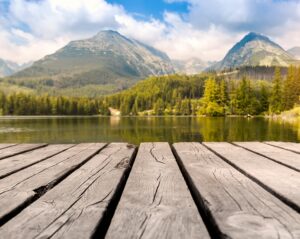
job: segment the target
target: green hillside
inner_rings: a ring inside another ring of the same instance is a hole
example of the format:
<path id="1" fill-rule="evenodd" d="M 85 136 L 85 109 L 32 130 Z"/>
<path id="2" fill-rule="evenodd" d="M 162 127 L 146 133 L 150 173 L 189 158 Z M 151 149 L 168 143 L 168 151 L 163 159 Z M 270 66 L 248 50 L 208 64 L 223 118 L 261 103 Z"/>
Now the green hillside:
<path id="1" fill-rule="evenodd" d="M 300 104 L 299 96 L 300 94 L 300 67 L 291 67 L 288 68 L 286 75 L 282 74 L 284 69 L 276 68 L 271 81 L 261 80 L 255 80 L 245 77 L 241 79 L 232 79 L 219 74 L 205 73 L 191 76 L 181 75 L 171 75 L 167 76 L 151 77 L 137 83 L 131 88 L 115 94 L 102 97 L 99 96 L 91 98 L 85 97 L 77 97 L 55 96 L 47 94 L 37 94 L 37 92 L 28 90 L 24 87 L 15 88 L 14 86 L 1 83 L 0 86 L 5 86 L 7 90 L 1 91 L 0 108 L 2 114 L 51 114 L 107 114 L 120 111 L 122 116 L 131 115 L 199 115 L 214 116 L 237 115 L 279 114 L 283 111 L 291 109 L 295 106 Z"/>
<path id="2" fill-rule="evenodd" d="M 254 80 L 244 77 L 241 79 L 231 79 L 223 75 L 209 74 L 203 74 L 192 76 L 186 76 L 176 75 L 157 77 L 152 77 L 138 83 L 132 88 L 106 98 L 106 104 L 112 108 L 119 109 L 122 115 L 207 115 L 211 116 L 234 115 L 252 115 L 280 113 L 281 111 L 291 109 L 295 104 L 299 104 L 300 86 L 300 68 L 290 66 L 285 77 L 282 73 L 282 69 L 274 68 L 272 81 L 260 80 Z"/>

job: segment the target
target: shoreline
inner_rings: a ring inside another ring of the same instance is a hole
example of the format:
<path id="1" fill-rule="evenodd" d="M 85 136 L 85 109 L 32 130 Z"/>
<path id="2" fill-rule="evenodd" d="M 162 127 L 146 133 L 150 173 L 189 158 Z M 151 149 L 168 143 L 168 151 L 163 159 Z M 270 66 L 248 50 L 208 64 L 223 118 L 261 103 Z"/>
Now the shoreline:
<path id="1" fill-rule="evenodd" d="M 126 118 L 236 118 L 253 119 L 262 118 L 270 120 L 280 120 L 288 122 L 292 122 L 300 120 L 300 116 L 280 115 L 255 115 L 247 116 L 237 115 L 215 116 L 210 116 L 200 115 L 196 116 L 192 115 L 134 115 L 130 116 L 130 115 L 125 116 L 117 115 L 113 115 L 109 116 L 105 115 L 7 115 L 5 116 L 0 116 L 0 120 L 29 119 L 60 119 L 67 118 L 65 119 L 72 118 Z"/>
<path id="2" fill-rule="evenodd" d="M 172 118 L 223 118 L 268 118 L 268 117 L 261 115 L 254 115 L 250 117 L 241 115 L 235 115 L 217 116 L 213 116 L 197 115 L 199 116 L 191 115 L 127 115 L 123 116 L 119 115 L 109 115 L 111 116 L 103 115 L 7 115 L 3 116 L 0 116 L 0 119 L 7 119 L 22 118 L 26 119 L 27 118 L 89 118 L 94 117 L 94 118 L 98 117 L 109 118 L 113 117 L 116 118 Z"/>

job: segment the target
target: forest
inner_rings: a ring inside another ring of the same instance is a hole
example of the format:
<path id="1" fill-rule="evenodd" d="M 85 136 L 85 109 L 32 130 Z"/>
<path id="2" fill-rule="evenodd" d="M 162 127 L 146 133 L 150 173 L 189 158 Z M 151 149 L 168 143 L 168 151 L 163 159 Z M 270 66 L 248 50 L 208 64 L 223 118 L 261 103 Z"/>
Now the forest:
<path id="1" fill-rule="evenodd" d="M 46 95 L 37 95 L 19 92 L 17 93 L 12 93 L 7 95 L 0 91 L 0 115 L 99 115 L 109 115 L 108 107 L 103 105 L 103 100 L 98 99 L 67 97 L 60 96 L 58 97 Z"/>
<path id="2" fill-rule="evenodd" d="M 19 92 L 15 92 L 7 94 L 0 91 L 0 115 L 110 115 L 109 108 L 118 109 L 123 116 L 132 115 L 199 115 L 214 116 L 237 115 L 266 115 L 279 114 L 283 111 L 289 110 L 300 103 L 299 99 L 300 93 L 300 67 L 289 66 L 288 70 L 277 67 L 274 71 L 273 76 L 271 80 L 255 80 L 245 77 L 238 79 L 227 78 L 221 74 L 205 73 L 190 76 L 184 75 L 172 75 L 156 77 L 150 77 L 147 79 L 139 82 L 133 87 L 122 92 L 107 96 L 102 96 L 90 98 L 86 97 L 78 97 L 56 96 L 45 94 L 38 94 Z"/>
<path id="3" fill-rule="evenodd" d="M 287 70 L 286 76 L 282 77 L 282 71 L 279 67 L 275 68 L 273 77 L 271 81 L 263 80 L 254 80 L 244 77 L 240 80 L 234 79 L 226 79 L 223 75 L 209 74 L 202 74 L 193 76 L 171 75 L 173 76 L 152 77 L 144 81 L 142 81 L 132 88 L 117 94 L 110 96 L 105 99 L 105 103 L 109 106 L 120 110 L 122 115 L 203 115 L 210 116 L 243 115 L 280 114 L 282 111 L 289 110 L 299 103 L 300 89 L 300 67 L 290 66 Z"/>

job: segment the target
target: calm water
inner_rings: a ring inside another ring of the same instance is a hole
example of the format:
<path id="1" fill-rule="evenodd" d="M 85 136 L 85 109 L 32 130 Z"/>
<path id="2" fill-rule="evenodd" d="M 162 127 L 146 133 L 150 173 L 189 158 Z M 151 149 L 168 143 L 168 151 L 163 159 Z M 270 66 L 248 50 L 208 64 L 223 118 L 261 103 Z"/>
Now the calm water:
<path id="1" fill-rule="evenodd" d="M 15 117 L 11 118 L 0 118 L 0 143 L 17 142 L 15 143 L 36 142 L 59 143 L 100 142 L 119 142 L 123 141 L 135 144 L 142 142 L 153 141 L 166 141 L 170 142 L 187 141 L 262 141 L 267 140 L 300 142 L 300 123 L 284 123 L 277 121 L 261 118 L 245 119 L 247 118 L 207 118 L 185 117 L 124 117 L 122 118 L 114 117 Z"/>

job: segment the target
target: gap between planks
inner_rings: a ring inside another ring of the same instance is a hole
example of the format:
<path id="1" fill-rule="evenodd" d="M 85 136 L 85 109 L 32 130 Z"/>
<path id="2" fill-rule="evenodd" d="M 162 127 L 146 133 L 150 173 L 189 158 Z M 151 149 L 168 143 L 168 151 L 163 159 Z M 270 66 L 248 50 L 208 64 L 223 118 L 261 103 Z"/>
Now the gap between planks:
<path id="1" fill-rule="evenodd" d="M 16 145 L 18 144 L 0 144 L 0 150 L 11 147 Z"/>
<path id="2" fill-rule="evenodd" d="M 196 153 L 198 154 L 210 155 L 208 158 L 210 163 L 215 160 L 219 164 L 224 166 L 224 168 L 219 169 L 218 173 L 214 173 L 219 176 L 219 180 L 228 180 L 222 186 L 224 191 L 222 197 L 219 195 L 212 197 L 210 196 L 215 192 L 210 192 L 214 185 L 205 191 L 205 183 L 199 190 L 199 186 L 202 182 L 196 185 L 198 175 L 191 173 L 187 173 L 188 169 L 187 165 L 184 161 L 180 162 L 180 156 L 176 152 L 177 161 L 193 194 L 194 198 L 193 202 L 195 201 L 200 207 L 202 211 L 210 212 L 209 219 L 213 221 L 211 224 L 215 223 L 215 227 L 219 229 L 219 238 L 225 235 L 233 236 L 235 238 L 239 237 L 246 238 L 253 238 L 253 236 L 260 236 L 256 233 L 266 230 L 270 234 L 266 234 L 266 239 L 273 235 L 271 231 L 276 232 L 283 238 L 300 238 L 300 231 L 298 225 L 300 225 L 299 216 L 293 209 L 284 204 L 288 200 L 282 200 L 282 195 L 272 188 L 274 185 L 270 186 L 268 180 L 265 181 L 257 175 L 253 176 L 250 164 L 243 164 L 237 159 L 238 164 L 231 158 L 228 153 L 217 160 L 219 154 L 217 151 L 204 148 L 208 151 L 202 149 Z M 85 231 L 86 235 L 98 237 L 104 237 L 103 233 L 109 225 L 112 216 L 112 219 L 108 233 L 106 238 L 114 238 L 111 231 L 115 232 L 112 226 L 118 215 L 118 209 L 114 212 L 115 207 L 120 207 L 123 197 L 125 197 L 128 190 L 124 189 L 123 194 L 121 195 L 123 187 L 122 185 L 117 183 L 117 187 L 115 184 L 115 193 L 106 201 L 107 197 L 104 195 L 106 206 L 106 211 L 102 211 L 102 215 L 98 214 L 98 218 L 93 225 L 86 225 L 78 222 L 76 218 L 74 224 L 86 227 L 89 229 Z M 71 237 L 78 233 L 73 227 L 73 221 L 77 214 L 80 218 L 82 214 L 78 214 L 77 210 L 86 206 L 86 202 L 81 202 L 78 207 L 72 208 L 76 203 L 71 205 L 71 213 L 66 210 L 67 216 L 60 216 L 60 218 L 40 233 L 37 237 L 50 236 L 56 238 L 62 236 L 67 237 Z M 56 191 L 56 194 L 54 193 L 57 197 L 61 196 L 58 192 L 57 187 L 65 184 L 65 180 L 66 180 L 78 171 L 78 167 L 72 169 L 72 171 L 58 182 L 56 182 L 57 185 L 51 190 L 52 186 L 44 191 L 43 187 L 34 189 L 35 194 L 40 194 L 31 205 L 27 205 L 19 212 L 20 214 L 15 217 L 11 217 L 4 226 L 10 225 L 11 221 L 17 220 L 22 213 L 27 212 L 28 208 L 37 208 L 32 206 L 41 201 L 41 198 L 46 198 L 54 192 Z M 165 155 L 159 155 L 159 151 L 154 148 L 148 152 L 149 156 L 158 164 L 162 167 L 164 167 L 165 160 L 170 160 L 169 156 L 174 158 L 174 156 L 171 152 L 171 155 L 165 151 Z M 161 181 L 159 185 L 157 185 L 157 181 L 154 188 L 154 202 L 163 195 L 162 188 L 163 183 Z M 255 158 L 255 161 L 262 158 L 271 162 L 271 161 L 264 157 L 258 155 L 250 157 L 253 153 L 243 149 L 245 151 L 235 151 L 238 152 L 243 152 L 245 157 Z M 147 236 L 151 237 L 151 235 L 159 235 L 167 232 L 154 232 L 144 227 L 143 237 L 147 238 Z M 49 158 L 47 160 L 40 162 L 18 172 L 15 175 L 21 172 L 28 170 L 41 164 L 49 161 Z M 259 229 L 251 230 L 247 232 L 243 231 L 246 225 L 251 228 L 254 225 L 260 225 Z M 218 211 L 213 211 L 221 206 L 225 207 L 221 211 L 228 214 L 218 215 Z M 198 174 L 205 175 L 211 171 L 203 171 L 206 167 L 202 167 Z M 232 179 L 234 183 L 235 187 L 230 190 L 229 183 Z M 220 203 L 225 198 L 228 202 L 216 206 L 216 202 Z M 237 206 L 242 211 L 241 215 L 236 213 Z M 231 197 L 227 197 L 232 193 L 237 198 L 236 201 Z M 278 164 L 275 168 L 286 168 L 282 165 Z M 252 204 L 258 207 L 255 214 Z M 265 204 L 266 208 L 273 209 L 265 211 L 262 204 Z M 131 156 L 131 162 L 133 162 L 134 158 L 134 152 Z M 246 186 L 249 186 L 249 192 L 245 192 Z M 246 200 L 251 198 L 255 200 L 250 202 Z M 230 179 L 232 173 L 236 178 Z M 260 196 L 262 202 L 256 201 Z M 133 171 L 129 174 L 129 179 L 131 178 Z M 277 163 L 273 162 L 267 165 L 273 165 Z M 124 185 L 126 180 L 120 180 Z M 35 229 L 35 223 L 30 225 Z M 242 184 L 238 186 L 237 182 L 242 182 Z M 27 222 L 25 219 L 23 226 L 25 226 Z M 239 153 L 238 155 L 240 158 L 243 154 Z M 124 223 L 129 222 L 131 220 L 125 220 Z M 181 153 L 186 152 L 186 150 L 181 150 Z M 207 224 L 209 230 L 213 230 L 208 225 Z M 227 225 L 228 221 L 233 224 Z M 130 183 L 128 179 L 126 186 Z M 53 194 L 51 199 L 55 200 Z M 0 228 L 0 232 L 2 236 L 2 229 Z M 144 151 L 140 146 L 139 150 Z M 226 217 L 229 218 L 227 222 L 225 219 Z M 204 180 L 210 180 L 211 179 L 204 178 Z M 231 192 L 229 195 L 226 190 Z M 230 202 L 226 207 L 223 206 Z M 226 211 L 227 207 L 231 210 Z M 146 223 L 151 224 L 151 221 L 149 221 Z M 185 182 L 183 177 L 181 181 Z M 121 233 L 118 235 L 127 235 Z M 93 209 L 91 214 L 94 215 Z M 86 220 L 91 218 L 85 217 Z M 220 164 L 220 160 L 224 162 Z M 128 164 L 124 164 L 125 168 Z M 0 190 L 1 188 L 1 180 L 0 182 Z M 44 204 L 36 204 L 40 206 Z M 40 225 L 44 225 L 42 221 Z M 228 165 L 225 168 L 224 164 Z M 225 173 L 230 171 L 230 174 Z M 31 179 L 32 183 L 35 180 Z M 290 172 L 292 170 L 287 168 Z M 7 177 L 14 176 L 14 174 Z M 174 150 L 173 153 L 178 151 Z M 136 165 L 137 161 L 133 164 Z M 85 194 L 86 190 L 82 193 Z M 196 211 L 199 215 L 197 208 Z M 72 221 L 71 225 L 68 224 Z M 148 154 L 145 151 L 144 154 Z M 101 192 L 101 189 L 97 190 Z M 68 197 L 67 193 L 65 197 Z M 18 232 L 22 235 L 22 232 Z M 91 158 L 88 162 L 92 160 Z M 265 238 L 261 236 L 260 238 Z M 231 228 L 234 227 L 234 230 Z M 100 199 L 101 203 L 102 199 Z M 100 219 L 100 223 L 98 223 Z M 10 232 L 16 231 L 14 230 Z"/>
<path id="3" fill-rule="evenodd" d="M 266 190 L 273 194 L 298 212 L 300 212 L 300 195 L 299 191 L 300 185 L 300 181 L 299 172 L 277 163 L 265 157 L 238 146 L 228 143 L 205 142 L 204 145 L 232 166 L 257 183 Z"/>
<path id="4" fill-rule="evenodd" d="M 300 172 L 300 154 L 295 153 L 288 150 L 282 149 L 271 145 L 265 144 L 258 142 L 233 142 L 234 145 L 238 146 L 257 154 L 269 159 L 279 164 L 283 165 L 296 171 Z"/>
<path id="5" fill-rule="evenodd" d="M 106 144 L 98 143 L 92 143 L 90 144 L 80 144 L 70 148 L 53 157 L 33 165 L 30 167 L 9 176 L 1 180 L 0 181 L 0 224 L 4 224 L 27 206 L 32 203 L 81 166 L 99 152 Z"/>
<path id="6" fill-rule="evenodd" d="M 189 185 L 194 195 L 195 200 L 202 209 L 205 215 L 210 221 L 221 238 L 299 238 L 300 234 L 300 215 L 295 211 L 272 194 L 224 161 L 214 153 L 199 143 L 177 143 L 173 145 L 175 154 Z M 239 157 L 244 156 L 239 153 Z"/>
<path id="7" fill-rule="evenodd" d="M 283 142 L 267 141 L 263 143 L 280 148 L 286 150 L 296 153 L 300 154 L 300 145 L 299 143 L 285 142 Z"/>
<path id="8" fill-rule="evenodd" d="M 119 183 L 126 179 L 125 174 L 129 169 L 134 156 L 135 147 L 131 147 L 124 143 L 112 143 L 106 147 L 54 187 L 41 197 L 23 210 L 20 214 L 10 220 L 0 228 L 0 235 L 6 238 L 43 238 L 47 237 L 56 238 L 62 237 L 67 238 L 87 238 L 92 236 L 97 229 L 99 220 L 105 215 L 113 198 L 116 194 L 116 190 L 119 190 Z"/>
<path id="9" fill-rule="evenodd" d="M 109 239 L 132 238 L 210 238 L 206 228 L 194 202 L 189 190 L 177 164 L 174 156 L 168 143 L 141 143 L 133 167 L 114 215 L 105 238 Z"/>
<path id="10" fill-rule="evenodd" d="M 52 157 L 63 152 L 64 151 L 74 146 L 75 145 L 69 145 L 65 144 L 67 145 L 49 145 L 45 147 L 40 148 L 24 153 L 19 154 L 11 157 L 0 160 L 0 179 L 1 179 L 19 171 L 31 166 L 42 161 Z"/>
<path id="11" fill-rule="evenodd" d="M 47 146 L 47 144 L 43 143 L 41 144 L 22 144 L 12 145 L 11 147 L 5 148 L 0 150 L 0 160 L 14 156 L 19 154 L 24 153 L 31 151 L 35 149 L 41 148 Z"/>

